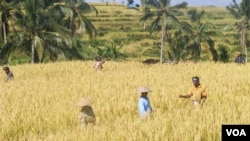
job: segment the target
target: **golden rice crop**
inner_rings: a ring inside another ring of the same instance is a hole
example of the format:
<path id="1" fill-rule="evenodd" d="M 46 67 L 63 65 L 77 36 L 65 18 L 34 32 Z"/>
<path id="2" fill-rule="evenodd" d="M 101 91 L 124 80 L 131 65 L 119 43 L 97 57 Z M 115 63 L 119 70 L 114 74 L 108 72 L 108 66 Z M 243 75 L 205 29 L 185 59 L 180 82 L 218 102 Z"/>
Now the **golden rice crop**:
<path id="1" fill-rule="evenodd" d="M 10 67 L 15 77 L 14 82 L 4 83 L 5 74 L 3 72 L 1 76 L 2 80 L 0 90 L 0 140 L 37 141 L 53 141 L 57 140 L 64 141 L 77 141 L 81 140 L 100 141 L 135 141 L 139 140 L 158 141 L 192 141 L 196 140 L 209 141 L 216 141 L 221 139 L 221 124 L 249 124 L 250 93 L 249 89 L 250 85 L 250 64 L 240 65 L 232 63 L 227 64 L 206 62 L 194 64 L 190 63 L 182 63 L 175 65 L 156 64 L 154 65 L 145 65 L 139 62 L 132 61 L 128 62 L 117 62 L 107 61 L 104 65 L 103 71 L 97 72 L 93 70 L 93 62 L 89 61 L 77 61 L 73 62 L 62 62 L 43 64 L 29 64 L 14 66 Z M 179 99 L 178 95 L 187 92 L 192 85 L 191 77 L 195 75 L 199 76 L 202 84 L 206 86 L 208 95 L 205 105 L 202 107 L 193 107 L 189 99 Z M 90 98 L 93 102 L 92 106 L 97 117 L 97 122 L 95 126 L 89 126 L 87 130 L 79 128 L 79 125 L 77 116 L 80 109 L 74 105 L 81 96 Z M 142 85 L 146 85 L 154 91 L 148 95 L 154 108 L 156 110 L 150 119 L 143 121 L 139 118 L 137 108 L 137 103 L 139 96 L 136 89 Z"/>

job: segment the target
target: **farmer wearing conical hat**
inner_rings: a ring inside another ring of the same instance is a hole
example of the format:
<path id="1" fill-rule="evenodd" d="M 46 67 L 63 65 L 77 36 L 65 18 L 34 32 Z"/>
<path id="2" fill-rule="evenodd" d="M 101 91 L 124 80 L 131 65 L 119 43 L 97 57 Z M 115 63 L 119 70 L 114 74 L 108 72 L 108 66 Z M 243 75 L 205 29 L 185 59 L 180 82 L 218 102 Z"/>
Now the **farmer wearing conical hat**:
<path id="1" fill-rule="evenodd" d="M 193 86 L 192 87 L 188 93 L 184 95 L 179 95 L 180 98 L 191 98 L 193 105 L 196 105 L 203 104 L 204 100 L 207 98 L 206 90 L 205 92 L 205 87 L 200 84 L 199 77 L 197 76 L 193 76 L 195 77 L 192 77 Z"/>
<path id="2" fill-rule="evenodd" d="M 95 115 L 91 106 L 92 103 L 91 102 L 88 98 L 79 98 L 81 99 L 77 102 L 77 106 L 81 107 L 80 113 L 79 113 L 78 117 L 80 121 L 81 126 L 86 127 L 89 125 L 87 124 L 92 124 L 94 125 L 96 120 Z"/>
<path id="3" fill-rule="evenodd" d="M 245 59 L 241 52 L 237 52 L 237 55 L 235 59 L 235 63 L 241 64 L 245 64 Z"/>
<path id="4" fill-rule="evenodd" d="M 142 117 L 144 117 L 148 115 L 152 112 L 152 108 L 150 104 L 150 101 L 147 95 L 148 95 L 149 92 L 153 92 L 146 86 L 141 86 L 138 90 L 138 91 L 141 95 L 139 99 L 138 105 L 139 109 L 139 112 Z"/>

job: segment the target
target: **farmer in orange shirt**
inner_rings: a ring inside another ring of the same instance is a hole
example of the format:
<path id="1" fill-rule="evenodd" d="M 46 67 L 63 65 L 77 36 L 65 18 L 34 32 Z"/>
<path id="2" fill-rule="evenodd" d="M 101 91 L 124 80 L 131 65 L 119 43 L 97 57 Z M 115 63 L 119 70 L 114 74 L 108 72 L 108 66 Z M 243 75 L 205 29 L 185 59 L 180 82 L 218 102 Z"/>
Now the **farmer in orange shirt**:
<path id="1" fill-rule="evenodd" d="M 192 78 L 193 86 L 187 94 L 183 95 L 179 95 L 180 98 L 191 98 L 192 100 L 193 105 L 196 105 L 203 104 L 204 101 L 207 97 L 207 95 L 205 91 L 205 87 L 204 87 L 200 84 L 199 77 L 195 76 L 193 77 Z"/>

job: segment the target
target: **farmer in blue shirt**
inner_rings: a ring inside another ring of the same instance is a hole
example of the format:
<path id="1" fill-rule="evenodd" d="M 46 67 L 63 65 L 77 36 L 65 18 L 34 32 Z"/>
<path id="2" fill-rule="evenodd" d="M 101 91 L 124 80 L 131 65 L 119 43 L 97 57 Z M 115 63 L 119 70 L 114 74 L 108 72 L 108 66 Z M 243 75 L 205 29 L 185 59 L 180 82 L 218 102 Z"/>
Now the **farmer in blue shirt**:
<path id="1" fill-rule="evenodd" d="M 150 101 L 147 95 L 148 95 L 148 92 L 152 92 L 149 88 L 145 86 L 141 86 L 138 91 L 140 94 L 141 92 L 141 95 L 139 99 L 138 105 L 139 109 L 139 112 L 142 117 L 149 115 L 152 111 L 152 108 L 150 104 Z"/>

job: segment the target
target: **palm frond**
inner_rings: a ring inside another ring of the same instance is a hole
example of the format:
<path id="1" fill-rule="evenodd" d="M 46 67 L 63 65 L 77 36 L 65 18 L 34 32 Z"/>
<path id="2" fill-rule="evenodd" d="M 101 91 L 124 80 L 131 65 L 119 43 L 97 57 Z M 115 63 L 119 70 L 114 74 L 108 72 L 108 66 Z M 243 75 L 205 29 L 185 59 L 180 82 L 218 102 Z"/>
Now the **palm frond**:
<path id="1" fill-rule="evenodd" d="M 150 13 L 146 13 L 140 20 L 141 21 L 146 21 L 150 19 L 155 16 L 156 16 L 156 14 L 152 12 L 148 12 Z"/>
<path id="2" fill-rule="evenodd" d="M 159 22 L 161 19 L 160 17 L 156 18 L 151 24 L 151 27 L 150 34 L 151 36 L 153 32 L 157 29 Z"/>

